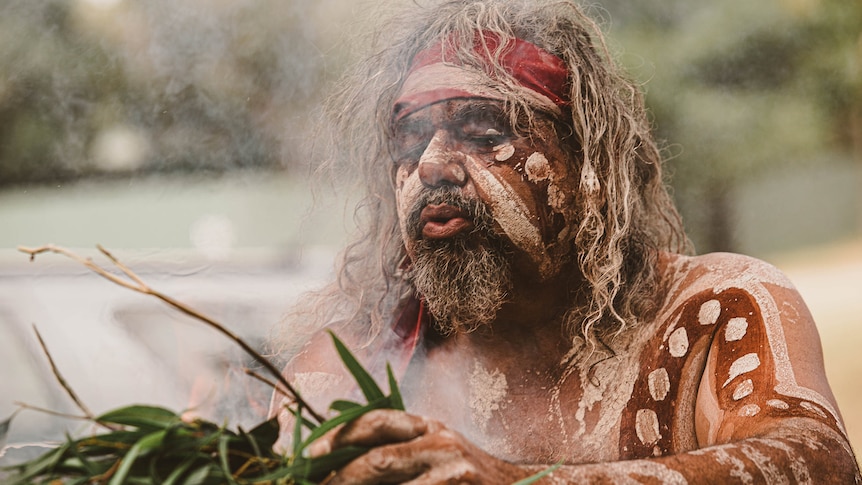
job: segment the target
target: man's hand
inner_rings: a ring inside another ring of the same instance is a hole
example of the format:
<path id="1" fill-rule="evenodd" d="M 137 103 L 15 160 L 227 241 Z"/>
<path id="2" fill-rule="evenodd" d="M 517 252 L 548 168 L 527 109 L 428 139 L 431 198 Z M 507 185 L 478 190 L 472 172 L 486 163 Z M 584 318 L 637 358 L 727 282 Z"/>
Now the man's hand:
<path id="1" fill-rule="evenodd" d="M 514 482 L 531 474 L 524 469 L 491 456 L 454 431 L 437 421 L 392 410 L 375 410 L 342 427 L 332 430 L 310 446 L 311 456 L 319 456 L 344 446 L 359 446 L 371 448 L 368 452 L 351 462 L 324 483 L 328 485 L 345 484 L 368 484 L 409 482 L 415 484 L 458 483 L 476 484 L 485 483 L 501 484 Z"/>

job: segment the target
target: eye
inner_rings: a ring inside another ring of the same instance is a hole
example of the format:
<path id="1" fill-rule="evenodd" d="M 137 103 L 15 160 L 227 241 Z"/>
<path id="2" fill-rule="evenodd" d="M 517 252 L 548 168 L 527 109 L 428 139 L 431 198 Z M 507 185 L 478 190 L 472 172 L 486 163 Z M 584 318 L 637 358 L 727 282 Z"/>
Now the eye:
<path id="1" fill-rule="evenodd" d="M 392 140 L 391 152 L 392 160 L 397 164 L 408 164 L 417 162 L 427 147 L 433 134 L 432 128 L 428 125 L 424 124 L 406 123 L 395 128 Z"/>
<path id="2" fill-rule="evenodd" d="M 508 136 L 493 128 L 488 128 L 483 135 L 472 135 L 468 137 L 470 141 L 478 146 L 492 148 L 501 144 L 508 140 Z"/>
<path id="3" fill-rule="evenodd" d="M 512 137 L 510 136 L 511 130 L 501 122 L 499 117 L 482 117 L 468 120 L 462 126 L 462 135 L 464 140 L 476 148 L 482 150 L 489 150 L 508 141 Z"/>

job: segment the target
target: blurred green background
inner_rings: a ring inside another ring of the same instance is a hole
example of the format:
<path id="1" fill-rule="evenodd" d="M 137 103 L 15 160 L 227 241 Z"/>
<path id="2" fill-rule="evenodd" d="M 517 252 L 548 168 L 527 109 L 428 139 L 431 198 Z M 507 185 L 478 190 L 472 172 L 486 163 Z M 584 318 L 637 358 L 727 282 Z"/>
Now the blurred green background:
<path id="1" fill-rule="evenodd" d="M 73 247 L 104 246 L 144 251 L 141 260 L 282 267 L 314 248 L 337 249 L 350 229 L 349 194 L 325 195 L 316 204 L 309 183 L 309 143 L 315 110 L 356 49 L 350 42 L 371 3 L 339 0 L 0 0 L 0 283 L 21 273 L 14 247 L 52 242 Z M 651 2 L 591 1 L 589 9 L 609 35 L 608 48 L 644 88 L 657 135 L 664 142 L 674 194 L 698 252 L 735 251 L 766 259 L 788 272 L 803 293 L 820 325 L 830 377 L 857 448 L 862 444 L 862 386 L 858 386 L 862 274 L 862 3 L 858 0 L 656 0 Z M 14 303 L 0 297 L 6 313 L 15 313 Z"/>

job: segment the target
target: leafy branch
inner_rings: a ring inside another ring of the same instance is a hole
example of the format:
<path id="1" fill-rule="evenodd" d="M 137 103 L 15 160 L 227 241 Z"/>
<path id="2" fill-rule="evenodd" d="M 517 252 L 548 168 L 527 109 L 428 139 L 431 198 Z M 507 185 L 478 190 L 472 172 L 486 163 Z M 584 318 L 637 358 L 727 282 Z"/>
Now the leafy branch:
<path id="1" fill-rule="evenodd" d="M 277 378 L 276 383 L 247 369 L 247 374 L 270 385 L 274 390 L 292 397 L 294 408 L 287 408 L 295 416 L 291 454 L 279 455 L 273 448 L 281 432 L 277 417 L 272 417 L 248 431 L 239 428 L 235 431 L 201 419 L 185 421 L 179 413 L 157 406 L 134 405 L 121 408 L 96 416 L 86 407 L 61 374 L 39 332 L 34 330 L 56 378 L 85 416 L 63 416 L 88 420 L 107 428 L 108 432 L 76 439 L 68 436 L 64 443 L 32 460 L 6 469 L 12 475 L 2 478 L 10 485 L 41 484 L 121 484 L 214 485 L 227 483 L 233 485 L 308 485 L 319 482 L 367 451 L 364 447 L 343 447 L 322 456 L 307 457 L 306 449 L 325 433 L 376 409 L 404 410 L 403 400 L 391 367 L 387 364 L 387 378 L 390 392 L 387 396 L 335 333 L 329 332 L 337 352 L 366 399 L 366 404 L 343 400 L 334 401 L 329 408 L 338 414 L 327 421 L 312 410 L 274 365 L 227 328 L 186 305 L 151 288 L 103 247 L 97 247 L 128 279 L 114 275 L 92 261 L 61 247 L 48 245 L 35 248 L 18 248 L 33 258 L 40 253 L 51 252 L 61 254 L 79 262 L 106 279 L 134 291 L 153 296 L 228 336 Z M 19 403 L 20 408 L 8 419 L 0 423 L 0 438 L 4 435 L 13 417 L 22 409 L 32 409 L 60 415 L 51 411 Z M 517 483 L 521 485 L 532 483 L 556 469 L 559 464 Z M 313 417 L 315 421 L 304 418 L 304 412 Z"/>
<path id="2" fill-rule="evenodd" d="M 307 447 L 323 434 L 372 410 L 385 408 L 404 410 L 403 401 L 391 368 L 387 366 L 390 394 L 386 395 L 335 334 L 330 334 L 339 355 L 368 402 L 364 404 L 347 401 L 335 401 L 330 408 L 339 414 L 327 421 L 315 413 L 271 363 L 225 327 L 184 304 L 152 289 L 133 272 L 99 245 L 99 250 L 130 279 L 122 278 L 64 248 L 50 245 L 37 248 L 18 248 L 32 257 L 45 252 L 58 253 L 74 259 L 110 281 L 138 292 L 154 296 L 228 336 L 278 378 L 276 383 L 247 369 L 247 374 L 271 385 L 276 392 L 288 392 L 296 408 L 288 408 L 295 416 L 292 454 L 280 455 L 272 449 L 280 433 L 278 418 L 271 418 L 247 432 L 240 427 L 237 432 L 201 419 L 185 422 L 180 414 L 161 407 L 145 405 L 127 406 L 96 416 L 85 406 L 59 371 L 41 335 L 36 331 L 37 338 L 57 380 L 85 416 L 67 416 L 91 421 L 107 428 L 109 432 L 76 439 L 69 437 L 58 447 L 31 461 L 12 467 L 11 484 L 52 483 L 98 484 L 153 483 L 195 485 L 223 484 L 310 484 L 321 480 L 365 452 L 366 448 L 346 447 L 318 457 L 305 456 Z M 50 412 L 33 406 L 19 404 L 21 408 Z M 315 418 L 314 423 L 303 416 L 303 411 Z M 307 429 L 307 435 L 303 440 L 303 429 Z"/>

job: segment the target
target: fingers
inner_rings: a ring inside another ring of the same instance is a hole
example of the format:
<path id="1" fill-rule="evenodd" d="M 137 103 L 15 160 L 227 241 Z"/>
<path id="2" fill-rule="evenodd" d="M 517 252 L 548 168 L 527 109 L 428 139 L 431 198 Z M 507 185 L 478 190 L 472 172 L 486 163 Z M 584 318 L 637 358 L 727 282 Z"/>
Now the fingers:
<path id="1" fill-rule="evenodd" d="M 328 453 L 334 449 L 345 446 L 353 446 L 372 447 L 394 443 L 409 441 L 439 428 L 439 424 L 431 420 L 399 411 L 387 410 L 374 410 L 343 426 L 333 429 L 317 440 L 309 446 L 309 451 L 312 457 L 320 456 Z"/>
<path id="2" fill-rule="evenodd" d="M 326 485 L 341 485 L 345 484 L 366 485 L 382 483 L 446 483 L 454 481 L 461 483 L 469 483 L 475 474 L 474 466 L 463 460 L 463 455 L 453 441 L 445 436 L 433 435 L 425 435 L 414 441 L 399 443 L 375 448 L 348 464 L 328 480 Z"/>

